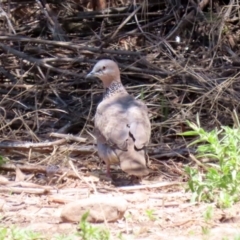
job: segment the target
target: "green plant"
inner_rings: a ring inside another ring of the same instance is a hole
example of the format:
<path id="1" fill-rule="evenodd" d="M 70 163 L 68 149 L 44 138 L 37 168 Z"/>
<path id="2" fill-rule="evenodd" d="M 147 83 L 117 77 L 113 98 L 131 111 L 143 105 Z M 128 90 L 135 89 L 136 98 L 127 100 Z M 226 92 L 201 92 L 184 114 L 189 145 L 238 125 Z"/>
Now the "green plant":
<path id="1" fill-rule="evenodd" d="M 160 106 L 159 110 L 160 110 L 159 114 L 163 116 L 163 119 L 164 121 L 168 119 L 169 115 L 169 107 L 166 100 L 163 96 L 160 95 L 159 98 L 160 96 Z"/>
<path id="2" fill-rule="evenodd" d="M 122 232 L 119 232 L 117 235 L 117 239 L 121 240 L 125 240 L 124 239 Z"/>
<path id="3" fill-rule="evenodd" d="M 240 240 L 240 235 L 239 234 L 235 236 L 234 239 L 235 240 Z"/>
<path id="4" fill-rule="evenodd" d="M 190 230 L 188 233 L 189 236 L 194 236 L 196 233 L 195 234 L 194 230 Z"/>
<path id="5" fill-rule="evenodd" d="M 204 220 L 206 223 L 212 220 L 214 211 L 212 206 L 208 206 L 206 210 L 203 214 Z"/>
<path id="6" fill-rule="evenodd" d="M 82 217 L 80 222 L 79 225 L 80 230 L 81 230 L 78 235 L 80 236 L 82 240 L 109 240 L 110 238 L 110 233 L 108 230 L 100 228 L 101 227 L 96 227 L 91 224 L 87 221 L 88 215 L 89 217 L 89 212 L 86 212 Z"/>
<path id="7" fill-rule="evenodd" d="M 197 140 L 193 141 L 189 146 L 193 145 L 197 145 L 197 158 L 207 158 L 214 162 L 212 164 L 201 164 L 204 170 L 200 171 L 198 169 L 190 167 L 186 167 L 186 172 L 189 176 L 188 187 L 193 193 L 193 200 L 197 199 L 201 201 L 212 202 L 217 202 L 218 205 L 222 207 L 229 207 L 239 199 L 240 183 L 240 128 L 232 128 L 222 125 L 220 129 L 215 129 L 209 132 L 200 127 L 199 117 L 197 115 L 197 124 L 187 122 L 192 130 L 182 133 L 183 136 L 198 136 Z"/>
<path id="8" fill-rule="evenodd" d="M 0 165 L 2 165 L 6 163 L 7 161 L 7 160 L 3 158 L 4 157 L 0 155 Z"/>
<path id="9" fill-rule="evenodd" d="M 7 235 L 7 228 L 1 227 L 0 228 L 0 239 L 6 239 Z"/>
<path id="10" fill-rule="evenodd" d="M 201 227 L 202 231 L 202 234 L 207 235 L 209 235 L 210 231 L 209 227 L 205 226 L 203 226 Z"/>
<path id="11" fill-rule="evenodd" d="M 146 212 L 146 214 L 151 221 L 155 221 L 156 219 L 155 215 L 154 217 L 155 211 L 152 209 L 148 209 L 144 212 Z"/>
<path id="12" fill-rule="evenodd" d="M 145 93 L 144 89 L 142 87 L 141 89 L 140 94 L 140 98 L 143 102 L 144 101 Z"/>
<path id="13" fill-rule="evenodd" d="M 28 229 L 22 229 L 15 227 L 9 227 L 11 228 L 4 227 L 0 227 L 0 239 L 17 240 L 32 240 L 39 239 L 37 240 L 44 239 L 41 234 Z"/>
<path id="14" fill-rule="evenodd" d="M 210 229 L 208 225 L 208 224 L 213 218 L 213 216 L 214 210 L 212 206 L 208 206 L 206 210 L 203 214 L 204 220 L 206 224 L 206 226 L 202 226 L 201 228 L 202 232 L 202 234 L 207 235 L 211 234 L 210 233 Z"/>
<path id="15" fill-rule="evenodd" d="M 13 239 L 16 240 L 22 240 L 39 239 L 43 239 L 40 233 L 35 232 L 31 230 L 25 229 L 14 228 L 11 232 L 12 232 Z"/>

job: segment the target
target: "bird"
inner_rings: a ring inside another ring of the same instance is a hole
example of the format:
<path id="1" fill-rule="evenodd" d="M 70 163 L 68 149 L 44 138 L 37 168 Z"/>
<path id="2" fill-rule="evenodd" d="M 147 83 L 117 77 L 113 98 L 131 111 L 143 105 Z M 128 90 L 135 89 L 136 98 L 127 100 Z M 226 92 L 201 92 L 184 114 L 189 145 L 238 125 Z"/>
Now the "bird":
<path id="1" fill-rule="evenodd" d="M 107 170 L 106 174 L 110 177 L 110 165 L 118 163 L 123 171 L 132 176 L 142 177 L 149 174 L 147 149 L 151 134 L 151 125 L 148 114 L 148 109 L 144 102 L 137 100 L 127 92 L 121 81 L 120 72 L 117 63 L 109 59 L 102 59 L 95 64 L 91 72 L 86 77 L 87 79 L 92 78 L 97 78 L 101 80 L 103 84 L 104 90 L 103 98 L 97 107 L 94 119 L 94 133 L 97 143 L 98 155 L 106 164 Z"/>

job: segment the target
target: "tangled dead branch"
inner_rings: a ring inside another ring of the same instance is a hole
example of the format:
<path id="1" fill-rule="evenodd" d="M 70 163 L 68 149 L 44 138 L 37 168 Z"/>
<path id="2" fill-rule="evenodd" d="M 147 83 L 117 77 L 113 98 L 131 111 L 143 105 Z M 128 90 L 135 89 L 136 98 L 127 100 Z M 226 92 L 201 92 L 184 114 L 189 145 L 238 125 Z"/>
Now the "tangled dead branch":
<path id="1" fill-rule="evenodd" d="M 179 145 L 185 150 L 186 142 L 175 134 L 185 130 L 185 119 L 195 121 L 196 112 L 200 114 L 200 119 L 204 127 L 210 129 L 216 126 L 233 124 L 231 116 L 233 109 L 239 112 L 240 95 L 239 90 L 239 37 L 238 14 L 239 6 L 237 1 L 214 1 L 211 6 L 211 1 L 178 1 L 178 5 L 171 1 L 166 2 L 146 1 L 136 1 L 132 4 L 123 1 L 119 6 L 114 2 L 100 3 L 102 11 L 91 11 L 89 3 L 82 1 L 38 1 L 28 0 L 21 4 L 17 1 L 3 1 L 0 6 L 1 13 L 0 60 L 0 96 L 1 140 L 0 149 L 6 149 L 8 144 L 8 151 L 19 143 L 23 151 L 25 142 L 32 142 L 31 149 L 42 144 L 44 149 L 55 151 L 46 146 L 46 140 L 54 145 L 66 143 L 66 138 L 54 141 L 48 133 L 75 134 L 88 139 L 84 146 L 67 145 L 73 154 L 93 153 L 92 120 L 96 105 L 101 100 L 102 90 L 98 82 L 86 82 L 84 77 L 90 66 L 100 58 L 106 57 L 116 60 L 121 68 L 123 80 L 128 87 L 129 92 L 148 103 L 152 124 L 152 144 L 150 152 L 168 147 L 179 149 Z M 162 154 L 154 154 L 157 159 Z M 98 3 L 92 8 L 97 9 Z M 62 148 L 61 152 L 68 151 Z"/>

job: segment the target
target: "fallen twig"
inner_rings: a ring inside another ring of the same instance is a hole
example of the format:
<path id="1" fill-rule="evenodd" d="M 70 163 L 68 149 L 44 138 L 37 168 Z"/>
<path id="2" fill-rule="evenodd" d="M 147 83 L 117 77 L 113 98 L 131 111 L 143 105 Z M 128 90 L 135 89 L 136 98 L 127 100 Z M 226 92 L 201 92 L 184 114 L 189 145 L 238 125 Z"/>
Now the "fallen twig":
<path id="1" fill-rule="evenodd" d="M 116 188 L 119 189 L 121 191 L 126 191 L 141 190 L 145 189 L 162 188 L 169 187 L 178 185 L 182 185 L 184 183 L 180 182 L 162 182 L 160 183 L 144 185 L 132 186 L 120 187 Z"/>
<path id="2" fill-rule="evenodd" d="M 54 133 L 53 133 L 50 133 L 50 137 L 63 138 L 68 142 L 70 141 L 74 141 L 78 142 L 85 143 L 87 139 L 86 138 L 82 138 L 80 137 L 74 136 L 71 134 Z"/>
<path id="3" fill-rule="evenodd" d="M 39 148 L 46 148 L 55 146 L 63 144 L 67 142 L 67 140 L 65 139 L 60 139 L 62 140 L 58 140 L 51 142 L 44 142 L 38 143 L 24 142 L 20 143 L 12 142 L 4 142 L 0 143 L 0 149 L 22 149 Z"/>

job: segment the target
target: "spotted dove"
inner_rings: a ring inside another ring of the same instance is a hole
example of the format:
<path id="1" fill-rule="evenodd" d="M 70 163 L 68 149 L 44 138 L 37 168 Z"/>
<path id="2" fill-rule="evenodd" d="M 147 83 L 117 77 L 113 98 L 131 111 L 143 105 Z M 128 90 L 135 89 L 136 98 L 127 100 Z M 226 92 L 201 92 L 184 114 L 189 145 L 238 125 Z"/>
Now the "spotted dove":
<path id="1" fill-rule="evenodd" d="M 92 71 L 87 76 L 87 78 L 99 78 L 102 82 L 105 90 L 103 98 L 97 108 L 95 116 L 95 130 L 94 130 L 97 141 L 97 146 L 99 157 L 106 162 L 107 170 L 107 175 L 110 176 L 110 164 L 120 164 L 121 169 L 130 175 L 139 176 L 143 176 L 149 173 L 147 166 L 147 157 L 146 148 L 150 139 L 151 127 L 148 115 L 148 110 L 145 104 L 141 101 L 136 99 L 128 93 L 122 84 L 120 76 L 120 72 L 117 64 L 111 60 L 104 59 L 97 62 Z"/>

